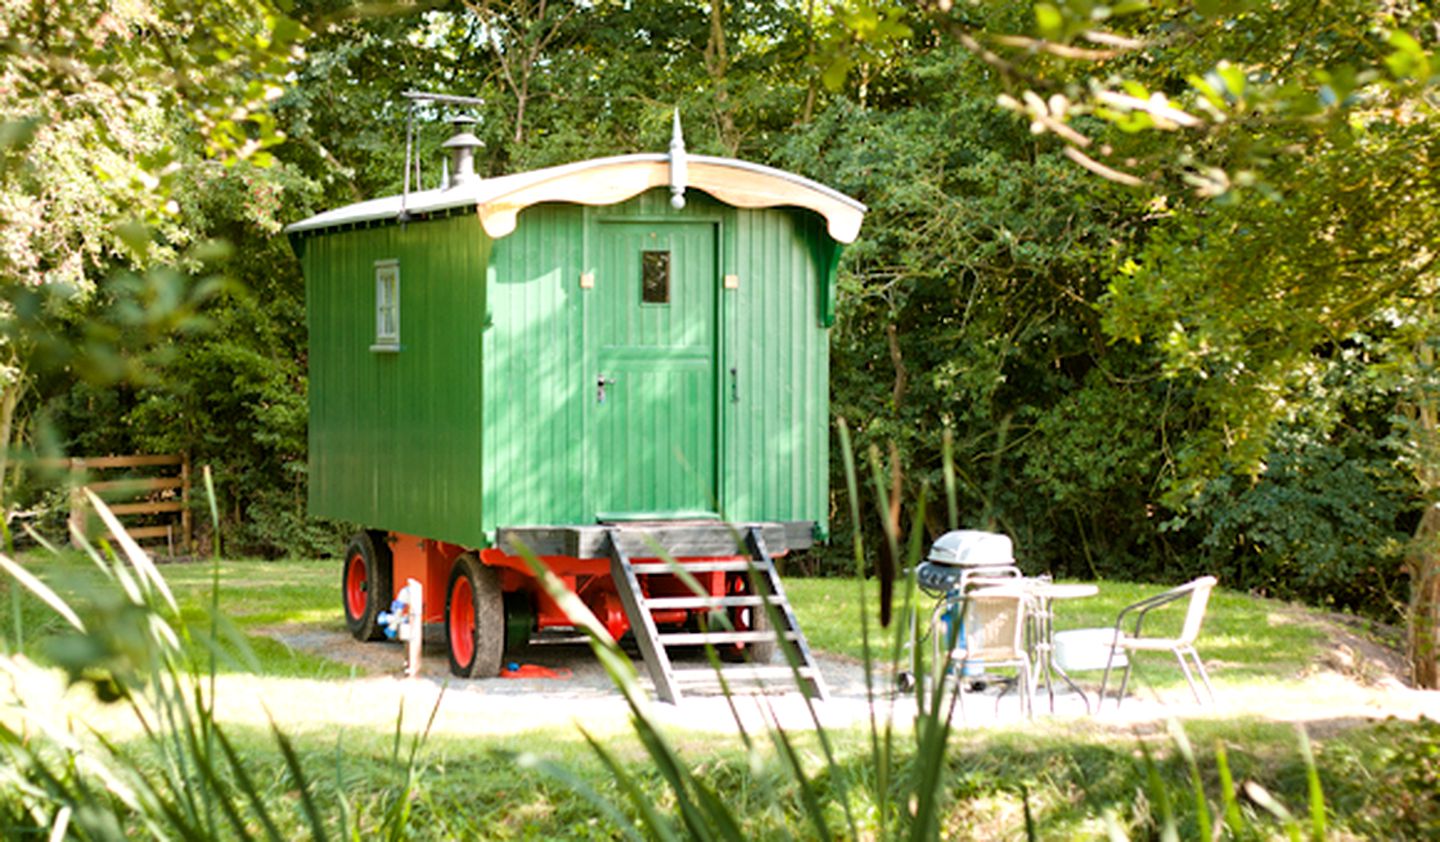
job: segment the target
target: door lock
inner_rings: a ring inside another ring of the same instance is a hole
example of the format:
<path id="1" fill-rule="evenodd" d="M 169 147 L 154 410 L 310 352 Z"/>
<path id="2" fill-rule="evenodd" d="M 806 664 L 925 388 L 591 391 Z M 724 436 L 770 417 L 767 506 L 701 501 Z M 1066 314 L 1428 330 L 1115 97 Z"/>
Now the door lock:
<path id="1" fill-rule="evenodd" d="M 596 387 L 597 385 L 597 403 L 602 404 L 606 401 L 606 386 L 616 384 L 616 379 L 613 377 L 609 377 L 602 373 L 597 376 Z"/>

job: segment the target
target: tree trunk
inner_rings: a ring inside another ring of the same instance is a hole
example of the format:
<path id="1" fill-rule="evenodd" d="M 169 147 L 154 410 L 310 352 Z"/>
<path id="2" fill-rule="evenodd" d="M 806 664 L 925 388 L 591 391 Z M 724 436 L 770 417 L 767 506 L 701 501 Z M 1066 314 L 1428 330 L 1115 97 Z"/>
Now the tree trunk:
<path id="1" fill-rule="evenodd" d="M 807 87 L 807 92 L 799 121 L 799 125 L 808 125 L 812 120 L 818 92 L 820 71 L 816 63 L 816 45 L 814 27 L 814 0 L 806 0 L 806 65 L 809 77 Z"/>
<path id="2" fill-rule="evenodd" d="M 710 0 L 710 34 L 704 53 L 705 65 L 715 91 L 716 117 L 721 141 L 731 156 L 737 155 L 740 143 L 727 88 L 728 52 L 723 26 L 724 12 L 724 0 Z"/>
<path id="3" fill-rule="evenodd" d="M 1418 688 L 1439 689 L 1437 634 L 1440 630 L 1440 503 L 1435 502 L 1435 493 L 1440 487 L 1440 409 L 1424 389 L 1418 389 L 1413 404 L 1401 406 L 1414 425 L 1408 433 L 1417 448 L 1415 475 L 1423 498 L 1429 501 L 1416 530 L 1406 561 L 1410 582 L 1410 596 L 1407 615 L 1407 653 L 1413 685 Z M 1416 360 L 1423 371 L 1433 370 L 1435 355 L 1433 347 L 1426 341 L 1416 346 Z M 1427 323 L 1434 324 L 1433 308 L 1426 308 Z"/>
<path id="4" fill-rule="evenodd" d="M 469 0 L 465 4 L 476 17 L 488 27 L 501 34 L 499 38 L 491 37 L 489 43 L 496 56 L 503 81 L 515 98 L 515 112 L 513 140 L 517 146 L 524 142 L 530 83 L 535 77 L 533 72 L 545 56 L 545 51 L 560 34 L 570 19 L 583 7 L 579 4 L 565 4 L 562 12 L 552 19 L 549 14 L 551 8 L 547 0 Z"/>
<path id="5" fill-rule="evenodd" d="M 525 114 L 528 96 L 529 66 L 522 69 L 522 83 L 515 89 L 516 101 L 516 111 L 514 133 L 514 142 L 517 146 L 523 143 Z"/>
<path id="6" fill-rule="evenodd" d="M 11 447 L 15 413 L 25 384 L 21 377 L 17 377 L 14 381 L 0 388 L 0 511 L 4 510 L 8 503 L 8 482 Z"/>
<path id="7" fill-rule="evenodd" d="M 1426 689 L 1440 689 L 1440 649 L 1437 645 L 1440 629 L 1440 504 L 1431 504 L 1426 508 L 1415 534 L 1413 546 L 1405 562 L 1410 576 L 1410 597 L 1407 615 L 1407 652 L 1414 687 Z"/>
<path id="8" fill-rule="evenodd" d="M 898 411 L 907 391 L 908 375 L 898 338 L 898 331 L 893 321 L 887 325 L 887 342 L 892 364 L 894 369 L 894 382 L 892 392 L 892 405 L 894 410 Z"/>

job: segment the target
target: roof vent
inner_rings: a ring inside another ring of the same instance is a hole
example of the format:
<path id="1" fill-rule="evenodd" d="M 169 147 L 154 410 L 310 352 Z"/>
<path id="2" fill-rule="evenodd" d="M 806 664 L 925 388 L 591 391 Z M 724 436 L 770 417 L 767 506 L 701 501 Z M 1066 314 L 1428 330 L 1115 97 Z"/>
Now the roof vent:
<path id="1" fill-rule="evenodd" d="M 443 148 L 452 150 L 453 164 L 447 187 L 454 188 L 479 182 L 481 178 L 476 174 L 474 164 L 475 150 L 484 147 L 483 142 L 470 131 L 470 127 L 478 122 L 475 118 L 466 116 L 455 117 L 451 122 L 457 133 L 442 144 Z"/>

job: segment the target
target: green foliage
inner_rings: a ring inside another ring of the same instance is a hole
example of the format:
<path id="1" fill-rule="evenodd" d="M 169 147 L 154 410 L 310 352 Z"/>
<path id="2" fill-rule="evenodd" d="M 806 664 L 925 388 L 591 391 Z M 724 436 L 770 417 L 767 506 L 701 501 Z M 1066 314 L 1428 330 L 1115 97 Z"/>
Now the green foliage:
<path id="1" fill-rule="evenodd" d="M 86 548 L 89 564 L 65 577 L 72 593 L 65 598 L 3 554 L 0 562 L 9 576 L 68 623 L 44 642 L 51 660 L 64 669 L 71 684 L 91 686 L 101 702 L 124 704 L 145 730 L 140 751 L 79 730 L 58 711 L 32 706 L 23 692 L 6 700 L 18 717 L 0 727 L 0 751 L 6 759 L 0 809 L 8 834 L 107 839 L 132 834 L 213 838 L 232 833 L 248 837 L 251 827 L 264 827 L 272 838 L 280 838 L 274 809 L 265 804 L 252 772 L 215 719 L 213 681 L 206 692 L 203 668 L 186 664 L 176 600 L 153 564 L 123 532 L 102 502 L 90 496 L 123 553 L 123 560 L 104 542 L 101 550 Z M 275 732 L 276 743 L 289 761 L 291 782 L 308 808 L 311 801 L 310 784 L 283 734 Z M 321 818 L 308 809 L 309 830 L 314 839 L 327 836 Z M 221 618 L 216 614 L 208 638 L 214 644 Z M 24 669 L 7 654 L 6 664 L 16 671 Z M 43 679 L 17 673 L 20 682 Z"/>
<path id="2" fill-rule="evenodd" d="M 1391 455 L 1357 435 L 1350 448 L 1285 436 L 1270 453 L 1266 472 L 1255 481 L 1228 475 L 1208 484 L 1195 508 L 1210 511 L 1202 546 L 1209 552 L 1209 568 L 1227 570 L 1231 586 L 1278 597 L 1380 616 L 1399 616 L 1404 594 L 1400 588 L 1401 554 L 1409 538 L 1410 483 Z"/>
<path id="3" fill-rule="evenodd" d="M 142 230 L 94 227 L 130 194 L 91 201 L 96 185 L 37 153 L 51 123 L 7 122 L 8 160 L 65 186 L 52 206 L 82 231 L 104 231 L 83 274 L 92 283 L 133 262 L 127 231 L 154 254 L 123 283 L 86 295 L 37 294 L 14 301 L 46 316 L 52 352 L 18 414 L 47 409 L 54 428 L 33 434 L 73 453 L 180 449 L 217 469 L 226 538 L 241 553 L 308 556 L 338 549 L 339 529 L 305 517 L 305 354 L 302 281 L 278 227 L 313 211 L 400 190 L 407 120 L 413 115 L 424 186 L 437 182 L 449 108 L 411 108 L 398 94 L 408 88 L 480 96 L 481 174 L 496 175 L 598 155 L 663 149 L 677 103 L 692 151 L 745 157 L 819 178 L 871 206 L 861 239 L 846 251 L 832 357 L 833 411 L 853 424 L 860 453 L 893 442 L 911 470 L 901 496 L 912 507 L 922 481 L 939 488 L 943 434 L 953 438 L 961 524 L 1010 532 L 1032 570 L 1175 581 L 1203 567 L 1230 583 L 1325 601 L 1338 581 L 1380 582 L 1397 571 L 1394 533 L 1410 527 L 1419 485 L 1382 466 L 1391 457 L 1415 471 L 1432 462 L 1420 415 L 1398 405 L 1434 393 L 1431 369 L 1395 353 L 1434 332 L 1416 293 L 1434 226 L 1430 37 L 1421 6 L 1370 7 L 1352 0 L 1303 16 L 1283 4 L 902 4 L 885 1 L 766 3 L 475 3 L 465 7 L 302 6 L 287 15 L 243 3 L 179 20 L 180 8 L 155 3 L 165 32 L 199 33 L 179 66 L 202 83 L 173 94 L 210 116 L 138 109 L 117 120 L 174 162 L 146 207 L 176 205 Z M 1329 603 L 1385 615 L 1403 592 L 1359 585 Z M 1077 167 L 1077 152 L 1145 183 L 1137 193 Z M 233 95 L 253 155 L 211 105 Z M 849 573 L 852 564 L 837 547 L 813 555 L 810 569 Z M 947 520 L 935 502 L 915 516 L 932 538 Z M 142 81 L 171 78 L 147 57 Z M 849 528 L 837 498 L 835 534 Z M 1334 368 L 1343 351 L 1363 363 Z"/>
<path id="4" fill-rule="evenodd" d="M 1030 122 L 1033 133 L 1054 135 L 1069 159 L 1111 181 L 1149 191 L 1158 220 L 1143 242 L 1116 261 L 1105 307 L 1107 330 L 1117 338 L 1152 344 L 1163 356 L 1166 375 L 1194 380 L 1203 420 L 1180 449 L 1167 501 L 1175 508 L 1194 505 L 1208 481 L 1228 473 L 1258 476 L 1281 430 L 1293 426 L 1309 401 L 1328 402 L 1315 391 L 1337 349 L 1359 334 L 1368 338 L 1359 384 L 1340 384 L 1341 391 L 1364 391 L 1367 377 L 1388 377 L 1413 388 L 1392 398 L 1406 420 L 1403 461 L 1413 467 L 1416 502 L 1431 505 L 1440 486 L 1440 442 L 1433 386 L 1434 295 L 1440 288 L 1440 213 L 1434 169 L 1440 134 L 1435 52 L 1440 42 L 1432 3 L 1381 5 L 1345 0 L 1303 13 L 1293 4 L 1238 1 L 1221 3 L 1096 6 L 1084 3 L 1039 6 L 1026 34 L 973 26 L 950 3 L 935 3 L 927 15 L 1000 73 L 1008 89 L 998 102 Z M 1408 635 L 1414 680 L 1423 687 L 1440 687 L 1440 553 L 1434 539 L 1440 520 L 1420 517 L 1409 555 Z M 1305 418 L 1319 438 L 1332 433 L 1336 417 L 1321 412 Z"/>
<path id="5" fill-rule="evenodd" d="M 227 545 L 235 552 L 273 557 L 326 555 L 338 551 L 344 527 L 312 520 L 305 515 L 307 420 L 303 285 L 283 239 L 276 237 L 280 195 L 296 201 L 314 188 L 285 165 L 263 170 L 242 166 L 197 172 L 198 185 L 186 198 L 187 218 L 231 245 L 217 266 L 231 282 L 219 287 L 215 296 L 194 308 L 195 325 L 183 331 L 150 330 L 127 359 L 136 365 L 136 375 L 117 387 L 111 379 L 56 384 L 66 388 L 48 407 L 47 420 L 59 430 L 64 452 L 80 454 L 188 452 L 193 465 L 209 464 L 217 477 Z M 97 416 L 113 419 L 111 425 L 95 426 Z"/>
<path id="6" fill-rule="evenodd" d="M 262 299 L 273 307 L 259 318 L 235 319 L 229 308 L 238 279 L 263 296 L 284 288 L 287 277 L 256 261 L 273 260 L 282 193 L 298 200 L 309 183 L 289 170 L 269 168 L 272 150 L 284 137 L 269 109 L 308 31 L 270 3 L 241 0 L 197 6 L 160 1 L 123 5 L 86 3 L 13 5 L 4 12 L 5 79 L 6 165 L 0 173 L 0 391 L 5 409 L 0 424 L 0 500 L 32 504 L 52 491 L 42 481 L 13 495 L 7 465 L 16 449 L 84 455 L 148 450 L 187 451 L 203 459 L 215 453 L 269 452 L 270 462 L 303 462 L 303 330 L 303 307 L 293 271 L 288 277 L 291 294 Z M 237 341 L 270 358 L 281 370 L 255 373 L 254 413 L 264 432 L 231 428 L 233 404 L 203 412 L 174 404 L 157 413 L 152 395 L 201 394 L 187 365 L 210 364 L 196 342 L 228 345 Z M 253 458 L 234 461 L 256 471 L 249 484 L 279 484 L 294 497 L 296 477 Z M 255 549 L 271 553 L 314 525 L 285 525 Z M 96 404 L 111 411 L 109 428 L 96 430 Z M 213 433 L 209 449 L 199 444 L 202 423 Z M 246 506 L 255 493 L 235 493 L 235 506 Z M 302 399 L 285 401 L 285 378 Z M 241 333 L 207 333 L 218 322 Z"/>
<path id="7" fill-rule="evenodd" d="M 1103 268 L 1117 240 L 1133 236 L 1126 217 L 1137 209 L 1126 197 L 1097 183 L 1054 154 L 1036 150 L 1030 138 L 970 92 L 983 78 L 984 66 L 954 47 L 938 47 L 914 59 L 891 89 L 907 91 L 894 110 L 860 109 L 841 101 L 818 115 L 813 129 L 793 140 L 780 160 L 800 170 L 819 160 L 835 185 L 863 197 L 871 208 L 864 239 L 849 250 L 832 353 L 834 413 L 855 423 L 859 447 L 894 442 L 911 470 L 907 500 L 924 480 L 938 488 L 942 434 L 953 431 L 962 520 L 965 525 L 1003 529 L 1016 537 L 1032 567 L 1074 573 L 1178 576 L 1157 528 L 1165 513 L 1152 511 L 1157 489 L 1164 481 L 1164 444 L 1188 424 L 1189 394 L 1153 377 L 1154 357 L 1125 347 L 1108 347 L 1092 303 L 1103 288 Z M 938 510 L 922 513 L 933 536 L 942 524 Z M 824 563 L 830 570 L 845 569 L 835 554 Z M 832 466 L 832 487 L 840 487 L 839 466 Z M 950 89 L 934 83 L 967 79 Z"/>
<path id="8" fill-rule="evenodd" d="M 843 418 L 864 419 L 861 442 L 895 440 L 918 477 L 934 480 L 942 428 L 954 429 L 965 523 L 1010 532 L 1033 567 L 1090 576 L 1113 572 L 1173 580 L 1203 566 L 1236 583 L 1389 616 L 1404 596 L 1399 544 L 1433 472 L 1433 351 L 1419 353 L 1433 333 L 1434 181 L 1433 17 L 1424 6 L 1345 3 L 1303 16 L 1288 6 L 1243 2 L 1213 4 L 1039 4 L 1027 12 L 1006 4 L 924 3 L 909 19 L 905 59 L 888 69 L 885 104 L 844 115 L 841 130 L 806 143 L 792 161 L 820 160 L 871 205 L 865 241 L 851 250 L 836 344 L 835 409 Z M 1007 123 L 988 111 L 996 101 L 1025 120 Z M 860 54 L 840 38 L 826 48 Z M 873 17 L 885 3 L 855 3 Z M 1117 195 L 1114 183 L 1142 189 Z"/>

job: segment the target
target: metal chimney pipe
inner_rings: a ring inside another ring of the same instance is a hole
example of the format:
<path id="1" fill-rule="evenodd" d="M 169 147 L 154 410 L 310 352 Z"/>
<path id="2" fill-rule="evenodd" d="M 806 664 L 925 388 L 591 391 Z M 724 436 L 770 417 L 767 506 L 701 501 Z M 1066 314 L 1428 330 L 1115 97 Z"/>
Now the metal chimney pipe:
<path id="1" fill-rule="evenodd" d="M 475 150 L 483 147 L 484 143 L 468 129 L 477 122 L 474 117 L 460 116 L 451 121 L 457 133 L 442 144 L 443 148 L 451 150 L 453 163 L 448 182 L 445 186 L 451 189 L 480 181 L 480 177 L 476 174 L 474 164 Z"/>

